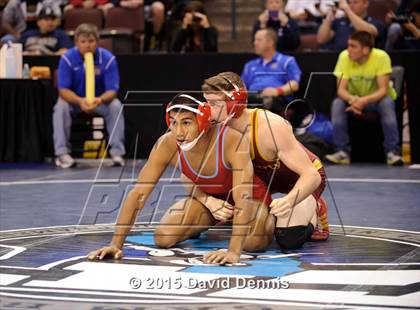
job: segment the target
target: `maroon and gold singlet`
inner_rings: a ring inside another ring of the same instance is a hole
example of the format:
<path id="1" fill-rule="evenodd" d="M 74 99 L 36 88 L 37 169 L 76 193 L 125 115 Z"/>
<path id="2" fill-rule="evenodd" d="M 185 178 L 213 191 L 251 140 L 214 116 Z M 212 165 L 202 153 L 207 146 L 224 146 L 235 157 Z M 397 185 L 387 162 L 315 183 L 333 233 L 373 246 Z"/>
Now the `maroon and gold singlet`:
<path id="1" fill-rule="evenodd" d="M 250 136 L 251 142 L 251 155 L 254 167 L 254 171 L 267 185 L 272 193 L 280 192 L 281 193 L 287 193 L 291 191 L 300 176 L 288 168 L 283 162 L 278 159 L 268 160 L 262 153 L 258 145 L 258 114 L 261 109 L 254 109 L 251 114 L 251 132 Z M 317 201 L 320 197 L 325 187 L 325 172 L 321 162 L 317 156 L 301 145 L 316 169 L 317 169 L 322 179 L 319 186 L 312 195 L 313 195 Z M 273 137 L 267 137 L 268 139 Z"/>

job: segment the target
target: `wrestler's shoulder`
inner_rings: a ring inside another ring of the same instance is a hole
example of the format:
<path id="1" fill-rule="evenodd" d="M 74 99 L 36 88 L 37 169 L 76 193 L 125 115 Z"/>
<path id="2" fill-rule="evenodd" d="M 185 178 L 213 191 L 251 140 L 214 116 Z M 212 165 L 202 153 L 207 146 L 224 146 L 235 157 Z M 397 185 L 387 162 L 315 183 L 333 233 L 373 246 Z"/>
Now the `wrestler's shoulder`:
<path id="1" fill-rule="evenodd" d="M 234 128 L 230 127 L 227 126 L 225 129 L 225 145 L 234 145 L 231 143 L 238 141 L 245 142 L 243 141 L 248 141 L 248 137 L 246 133 L 242 133 L 242 132 Z M 235 143 L 235 147 L 237 144 L 238 143 Z"/>
<path id="2" fill-rule="evenodd" d="M 286 119 L 279 115 L 267 110 L 264 110 L 260 109 L 258 115 L 258 122 L 259 130 L 266 128 L 271 128 L 275 127 L 276 129 L 287 128 L 291 125 L 290 124 Z"/>
<path id="3" fill-rule="evenodd" d="M 174 136 L 171 132 L 168 132 L 159 137 L 155 144 L 155 148 L 164 149 L 176 149 L 176 140 Z"/>

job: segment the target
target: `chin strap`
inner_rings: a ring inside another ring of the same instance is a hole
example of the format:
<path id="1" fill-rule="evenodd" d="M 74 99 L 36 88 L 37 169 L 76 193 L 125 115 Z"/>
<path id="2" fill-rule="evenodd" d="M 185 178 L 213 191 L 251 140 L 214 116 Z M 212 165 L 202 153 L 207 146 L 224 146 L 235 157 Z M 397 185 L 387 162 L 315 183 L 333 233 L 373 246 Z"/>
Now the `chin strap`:
<path id="1" fill-rule="evenodd" d="M 186 143 L 178 144 L 181 150 L 185 152 L 190 150 L 196 145 L 198 141 L 202 136 L 204 133 L 204 131 L 202 131 L 193 141 Z"/>
<path id="2" fill-rule="evenodd" d="M 191 150 L 197 143 L 200 138 L 201 138 L 205 131 L 202 131 L 193 141 L 186 143 L 178 144 L 178 145 L 182 151 L 186 152 Z M 232 113 L 222 122 L 222 126 L 226 126 L 227 123 L 233 118 L 235 113 Z"/>

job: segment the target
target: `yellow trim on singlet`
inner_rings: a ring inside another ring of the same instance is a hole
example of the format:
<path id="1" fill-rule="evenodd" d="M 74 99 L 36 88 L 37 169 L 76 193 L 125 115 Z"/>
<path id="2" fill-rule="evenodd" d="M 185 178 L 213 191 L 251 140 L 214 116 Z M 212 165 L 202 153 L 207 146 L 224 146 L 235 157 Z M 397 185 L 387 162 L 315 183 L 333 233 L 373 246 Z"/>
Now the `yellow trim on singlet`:
<path id="1" fill-rule="evenodd" d="M 255 144 L 260 157 L 267 162 L 272 162 L 276 160 L 270 160 L 265 157 L 261 151 L 258 144 L 258 111 L 261 109 L 255 109 L 257 110 L 253 113 L 257 113 L 257 114 L 255 118 Z"/>
<path id="2" fill-rule="evenodd" d="M 318 170 L 322 168 L 323 166 L 320 160 L 319 159 L 315 159 L 312 163 L 314 167 Z"/>
<path id="3" fill-rule="evenodd" d="M 254 125 L 252 121 L 253 117 L 253 113 L 257 114 L 255 118 L 255 144 L 260 157 L 266 161 L 267 162 L 272 162 L 276 160 L 269 160 L 265 158 L 258 145 L 258 113 L 260 109 L 255 108 L 255 112 L 251 113 L 251 123 L 250 121 L 251 127 L 251 157 L 253 161 L 255 157 L 254 143 L 253 139 L 254 135 Z M 321 162 L 317 157 L 312 163 L 313 166 L 318 170 L 322 168 L 323 168 L 323 166 Z"/>
<path id="4" fill-rule="evenodd" d="M 249 121 L 250 127 L 250 132 L 249 130 L 250 136 L 250 148 L 251 160 L 254 160 L 255 158 L 254 146 L 253 135 L 254 134 L 253 129 L 253 114 L 255 112 L 250 113 L 250 123 Z"/>

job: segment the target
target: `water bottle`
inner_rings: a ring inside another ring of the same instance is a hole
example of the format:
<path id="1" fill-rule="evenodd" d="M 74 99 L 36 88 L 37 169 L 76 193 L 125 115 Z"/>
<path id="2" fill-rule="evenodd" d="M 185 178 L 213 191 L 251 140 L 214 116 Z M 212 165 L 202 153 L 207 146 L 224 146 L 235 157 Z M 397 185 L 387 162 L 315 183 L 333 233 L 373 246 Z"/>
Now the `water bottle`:
<path id="1" fill-rule="evenodd" d="M 23 67 L 22 75 L 24 79 L 29 79 L 30 77 L 30 69 L 28 64 L 26 62 Z"/>
<path id="2" fill-rule="evenodd" d="M 17 78 L 16 61 L 15 56 L 13 52 L 13 49 L 11 41 L 10 41 L 6 44 L 8 45 L 7 49 L 6 58 L 6 78 Z"/>

